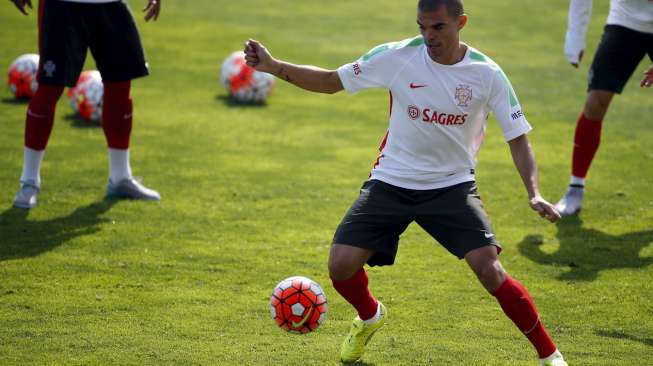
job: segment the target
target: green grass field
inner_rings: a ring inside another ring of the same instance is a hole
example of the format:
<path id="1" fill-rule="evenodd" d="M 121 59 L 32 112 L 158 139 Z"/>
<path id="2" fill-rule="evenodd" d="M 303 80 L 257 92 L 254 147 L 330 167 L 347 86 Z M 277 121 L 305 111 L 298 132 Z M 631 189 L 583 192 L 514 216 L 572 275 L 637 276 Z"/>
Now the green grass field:
<path id="1" fill-rule="evenodd" d="M 355 312 L 331 287 L 325 264 L 334 229 L 365 181 L 387 125 L 387 91 L 368 91 L 355 96 L 310 94 L 279 81 L 267 106 L 241 107 L 229 104 L 218 81 L 220 62 L 250 36 L 264 42 L 276 57 L 333 69 L 360 56 L 377 44 L 417 35 L 413 1 L 280 1 L 166 0 L 158 24 L 139 22 L 152 76 L 133 82 L 135 121 L 131 147 L 133 172 L 164 196 L 160 203 L 104 201 L 108 166 L 102 129 L 80 124 L 62 97 L 42 172 L 41 204 L 30 212 L 11 208 L 21 171 L 25 103 L 13 101 L 7 88 L 0 91 L 0 365 L 338 365 L 338 350 Z M 504 250 L 501 258 L 506 269 L 530 289 L 546 325 L 571 365 L 653 365 L 653 150 L 653 91 L 639 88 L 640 75 L 650 63 L 647 59 L 607 115 L 602 144 L 589 178 L 586 204 L 581 215 L 551 226 L 529 210 L 526 195 L 495 120 L 490 120 L 488 137 L 479 156 L 478 184 Z M 536 353 L 466 267 L 415 225 L 404 234 L 395 266 L 370 269 L 372 291 L 389 307 L 389 322 L 369 346 L 363 365 L 536 365 Z M 465 1 L 470 20 L 461 37 L 499 63 L 510 78 L 534 131 L 530 135 L 539 164 L 542 193 L 551 201 L 558 200 L 567 186 L 574 125 L 584 100 L 587 71 L 607 17 L 608 1 L 595 1 L 586 56 L 579 71 L 568 65 L 562 52 L 568 1 Z M 291 275 L 306 275 L 324 285 L 330 306 L 327 322 L 315 333 L 303 336 L 285 334 L 271 321 L 267 301 L 276 282 Z M 19 54 L 37 51 L 36 16 L 23 17 L 6 1 L 0 5 L 0 65 L 8 65 Z M 131 0 L 136 12 L 146 1 Z"/>

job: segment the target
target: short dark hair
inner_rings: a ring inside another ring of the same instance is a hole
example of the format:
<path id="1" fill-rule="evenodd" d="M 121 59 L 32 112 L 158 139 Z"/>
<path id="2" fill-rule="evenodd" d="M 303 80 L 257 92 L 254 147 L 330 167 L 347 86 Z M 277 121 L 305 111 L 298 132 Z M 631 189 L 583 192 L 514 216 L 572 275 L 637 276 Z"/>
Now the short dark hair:
<path id="1" fill-rule="evenodd" d="M 436 11 L 442 6 L 444 6 L 447 8 L 447 12 L 453 17 L 458 17 L 464 13 L 464 8 L 462 0 L 419 0 L 418 5 L 418 10 L 423 12 Z"/>

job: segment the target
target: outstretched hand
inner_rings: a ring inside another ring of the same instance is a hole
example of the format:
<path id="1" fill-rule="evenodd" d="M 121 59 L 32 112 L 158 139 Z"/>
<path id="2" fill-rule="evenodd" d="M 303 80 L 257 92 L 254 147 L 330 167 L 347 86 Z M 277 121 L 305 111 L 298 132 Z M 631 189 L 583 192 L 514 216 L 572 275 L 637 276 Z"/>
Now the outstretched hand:
<path id="1" fill-rule="evenodd" d="M 259 71 L 271 73 L 274 67 L 274 59 L 264 45 L 257 41 L 252 39 L 250 39 L 245 43 L 244 48 L 245 58 L 247 65 Z"/>
<path id="2" fill-rule="evenodd" d="M 573 67 L 578 68 L 580 63 L 582 60 L 584 53 L 584 52 L 585 51 L 581 50 L 578 56 L 578 60 L 574 62 L 575 61 L 570 62 L 570 63 Z"/>
<path id="3" fill-rule="evenodd" d="M 19 11 L 25 15 L 29 15 L 28 14 L 26 10 L 26 6 L 30 8 L 31 9 L 33 8 L 31 0 L 9 0 L 17 7 Z"/>
<path id="4" fill-rule="evenodd" d="M 147 4 L 143 10 L 146 14 L 144 18 L 146 22 L 147 21 L 153 20 L 155 21 L 157 20 L 159 15 L 161 6 L 161 1 L 163 0 L 148 0 Z"/>
<path id="5" fill-rule="evenodd" d="M 653 85 L 653 65 L 643 74 L 645 75 L 642 81 L 641 82 L 641 87 L 647 87 L 647 88 Z"/>
<path id="6" fill-rule="evenodd" d="M 557 222 L 561 217 L 557 210 L 555 209 L 553 205 L 548 202 L 540 196 L 534 196 L 529 202 L 530 207 L 535 211 L 542 217 L 553 223 Z"/>

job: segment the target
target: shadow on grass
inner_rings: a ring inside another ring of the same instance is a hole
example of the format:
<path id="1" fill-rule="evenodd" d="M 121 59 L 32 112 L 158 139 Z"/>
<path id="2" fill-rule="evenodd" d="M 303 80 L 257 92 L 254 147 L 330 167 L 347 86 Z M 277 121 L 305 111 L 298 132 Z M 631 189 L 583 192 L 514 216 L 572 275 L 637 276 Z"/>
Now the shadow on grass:
<path id="1" fill-rule="evenodd" d="M 64 120 L 71 123 L 71 126 L 78 128 L 100 128 L 102 124 L 98 121 L 89 121 L 85 120 L 75 113 L 71 113 L 73 114 L 68 114 L 63 117 Z"/>
<path id="2" fill-rule="evenodd" d="M 600 330 L 595 333 L 600 336 L 618 339 L 624 339 L 628 340 L 642 343 L 650 347 L 653 347 L 653 338 L 645 338 L 627 334 L 621 331 L 612 330 L 612 331 Z"/>
<path id="3" fill-rule="evenodd" d="M 6 98 L 2 98 L 1 100 L 3 104 L 20 105 L 28 105 L 30 100 L 26 98 L 19 99 L 15 98 L 4 97 Z"/>
<path id="4" fill-rule="evenodd" d="M 36 256 L 42 253 L 53 249 L 77 237 L 93 234 L 101 230 L 100 225 L 107 220 L 100 217 L 111 208 L 117 201 L 113 200 L 103 200 L 80 208 L 65 216 L 43 221 L 31 221 L 27 218 L 29 211 L 12 207 L 0 214 L 0 232 L 2 232 L 2 239 L 0 243 L 0 261 Z"/>
<path id="5" fill-rule="evenodd" d="M 358 361 L 352 362 L 341 362 L 341 365 L 346 366 L 375 366 L 375 364 L 373 363 L 366 362 L 359 360 Z"/>
<path id="6" fill-rule="evenodd" d="M 527 235 L 518 245 L 519 251 L 523 255 L 537 263 L 550 265 L 567 266 L 571 270 L 559 276 L 559 280 L 580 281 L 592 281 L 596 279 L 600 271 L 609 269 L 626 268 L 641 268 L 653 264 L 653 256 L 641 257 L 640 253 L 642 249 L 653 243 L 653 230 L 648 230 L 628 233 L 620 235 L 613 235 L 594 229 L 587 229 L 582 227 L 582 220 L 577 216 L 563 218 L 557 225 L 559 248 L 555 253 L 548 253 L 542 250 L 541 245 L 545 243 L 541 235 Z"/>
<path id="7" fill-rule="evenodd" d="M 222 94 L 217 94 L 215 99 L 222 102 L 225 106 L 229 107 L 242 108 L 263 108 L 267 107 L 267 103 L 265 101 L 256 103 L 247 103 L 239 102 L 234 99 L 228 95 Z"/>

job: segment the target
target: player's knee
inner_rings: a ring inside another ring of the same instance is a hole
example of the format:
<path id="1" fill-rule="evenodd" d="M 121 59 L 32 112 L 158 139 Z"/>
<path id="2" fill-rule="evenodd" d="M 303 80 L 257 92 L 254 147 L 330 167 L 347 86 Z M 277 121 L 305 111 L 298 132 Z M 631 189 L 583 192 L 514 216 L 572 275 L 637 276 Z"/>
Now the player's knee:
<path id="1" fill-rule="evenodd" d="M 479 280 L 487 291 L 492 292 L 499 288 L 505 279 L 505 272 L 501 264 L 497 259 L 493 261 L 489 261 L 481 265 L 474 269 Z"/>
<path id="2" fill-rule="evenodd" d="M 589 93 L 587 100 L 585 104 L 584 112 L 585 116 L 589 119 L 598 121 L 603 120 L 611 101 L 613 94 L 612 92 L 604 91 L 594 91 L 594 90 Z"/>
<path id="3" fill-rule="evenodd" d="M 348 279 L 352 277 L 361 267 L 359 261 L 353 259 L 352 257 L 345 255 L 337 250 L 332 249 L 329 256 L 328 265 L 329 274 L 332 279 L 339 281 Z"/>

